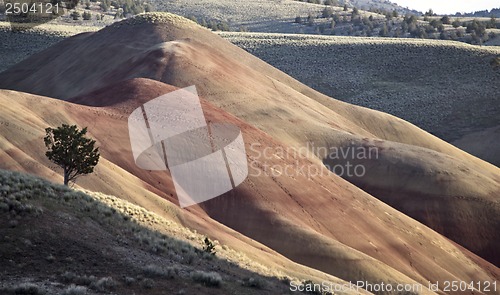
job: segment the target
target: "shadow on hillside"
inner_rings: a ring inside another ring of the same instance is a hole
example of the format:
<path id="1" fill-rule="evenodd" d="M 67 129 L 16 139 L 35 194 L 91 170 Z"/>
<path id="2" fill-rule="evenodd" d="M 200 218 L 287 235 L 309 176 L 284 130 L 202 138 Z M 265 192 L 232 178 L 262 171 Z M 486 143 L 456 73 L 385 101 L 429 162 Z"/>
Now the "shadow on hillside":
<path id="1" fill-rule="evenodd" d="M 282 294 L 291 292 L 288 278 L 265 277 L 203 250 L 202 236 L 152 214 L 139 207 L 109 196 L 91 196 L 33 176 L 4 170 L 0 170 L 0 256 L 0 274 L 2 278 L 0 289 L 4 293 L 25 294 L 78 294 L 70 290 L 79 288 L 91 292 L 112 292 L 120 294 L 134 292 L 138 294 L 191 294 L 195 293 L 212 294 Z M 145 222 L 150 224 L 172 226 L 173 232 L 189 235 L 196 247 L 186 240 L 161 233 L 140 224 Z M 228 249 L 216 245 L 216 251 L 224 252 Z"/>

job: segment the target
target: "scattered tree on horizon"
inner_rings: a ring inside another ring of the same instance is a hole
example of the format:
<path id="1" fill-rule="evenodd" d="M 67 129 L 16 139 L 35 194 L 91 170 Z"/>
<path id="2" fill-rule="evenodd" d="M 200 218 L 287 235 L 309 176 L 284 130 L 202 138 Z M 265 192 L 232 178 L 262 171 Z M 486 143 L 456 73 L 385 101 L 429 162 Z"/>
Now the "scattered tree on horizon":
<path id="1" fill-rule="evenodd" d="M 339 6 L 340 5 L 338 1 L 339 0 L 325 0 L 324 3 L 324 5 L 337 6 Z"/>
<path id="2" fill-rule="evenodd" d="M 309 14 L 307 18 L 307 25 L 309 26 L 313 26 L 314 24 L 314 18 L 312 14 Z"/>
<path id="3" fill-rule="evenodd" d="M 322 17 L 324 18 L 328 18 L 332 17 L 334 12 L 332 8 L 330 7 L 325 7 L 322 13 Z"/>
<path id="4" fill-rule="evenodd" d="M 464 21 L 448 15 L 437 16 L 432 10 L 427 11 L 424 17 L 409 13 L 401 16 L 397 10 L 387 10 L 373 7 L 369 9 L 370 15 L 354 6 L 351 8 L 343 3 L 344 9 L 347 13 L 336 10 L 329 6 L 330 1 L 322 1 L 325 5 L 318 15 L 295 16 L 294 22 L 305 27 L 299 27 L 298 33 L 308 33 L 355 36 L 372 36 L 377 35 L 381 37 L 416 38 L 451 40 L 480 45 L 489 39 L 495 38 L 498 34 L 487 29 L 500 28 L 500 23 L 492 13 L 489 20 L 480 20 Z M 310 0 L 296 0 L 310 3 Z"/>
<path id="5" fill-rule="evenodd" d="M 379 35 L 382 37 L 387 37 L 389 32 L 388 33 L 388 28 L 386 24 L 384 23 L 382 26 L 381 31 L 380 29 Z"/>
<path id="6" fill-rule="evenodd" d="M 435 12 L 431 9 L 430 9 L 426 12 L 425 12 L 424 16 L 436 16 L 436 13 L 433 13 Z"/>
<path id="7" fill-rule="evenodd" d="M 450 17 L 446 15 L 441 18 L 441 22 L 444 24 L 450 24 L 451 22 L 450 18 L 448 18 Z"/>
<path id="8" fill-rule="evenodd" d="M 332 29 L 334 29 L 336 24 L 335 20 L 331 20 L 330 27 Z"/>
<path id="9" fill-rule="evenodd" d="M 83 20 L 91 20 L 92 16 L 92 14 L 90 12 L 86 11 L 85 11 L 82 16 L 83 18 Z"/>
<path id="10" fill-rule="evenodd" d="M 354 7 L 352 13 L 353 16 L 359 15 L 359 11 L 357 7 Z"/>
<path id="11" fill-rule="evenodd" d="M 85 137 L 87 130 L 87 126 L 80 131 L 76 125 L 68 125 L 64 124 L 56 129 L 50 128 L 45 128 L 46 134 L 44 138 L 44 142 L 48 150 L 46 153 L 47 158 L 63 169 L 64 185 L 68 185 L 69 182 L 74 180 L 81 175 L 92 173 L 99 160 L 100 155 L 98 147 L 94 147 L 95 140 Z"/>
<path id="12" fill-rule="evenodd" d="M 81 14 L 75 10 L 75 11 L 72 12 L 70 16 L 71 16 L 73 20 L 78 20 L 80 18 Z"/>

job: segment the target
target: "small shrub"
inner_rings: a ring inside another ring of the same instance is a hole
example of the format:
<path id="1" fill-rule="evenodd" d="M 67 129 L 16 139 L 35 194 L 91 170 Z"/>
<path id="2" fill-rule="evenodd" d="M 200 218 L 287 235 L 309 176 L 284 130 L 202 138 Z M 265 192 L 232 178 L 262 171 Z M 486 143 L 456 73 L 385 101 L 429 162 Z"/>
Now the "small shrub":
<path id="1" fill-rule="evenodd" d="M 0 203 L 0 212 L 8 212 L 9 210 L 9 205 L 6 203 Z"/>
<path id="2" fill-rule="evenodd" d="M 46 259 L 47 262 L 51 263 L 55 262 L 56 258 L 51 254 L 47 256 Z"/>
<path id="3" fill-rule="evenodd" d="M 20 223 L 16 220 L 10 220 L 9 223 L 9 227 L 14 228 L 18 226 L 19 224 Z"/>
<path id="4" fill-rule="evenodd" d="M 174 278 L 178 272 L 179 271 L 175 268 L 170 267 L 168 268 L 163 268 L 156 265 L 149 265 L 144 268 L 144 274 L 146 277 L 153 278 L 157 277 L 158 278 Z"/>
<path id="5" fill-rule="evenodd" d="M 70 283 L 74 281 L 77 276 L 76 274 L 72 272 L 66 271 L 61 275 L 59 279 L 63 282 L 66 283 Z"/>
<path id="6" fill-rule="evenodd" d="M 83 286 L 78 286 L 73 284 L 67 288 L 63 291 L 62 295 L 83 295 L 87 294 L 87 288 Z"/>
<path id="7" fill-rule="evenodd" d="M 185 264 L 189 264 L 190 265 L 194 263 L 197 257 L 197 254 L 195 252 L 191 251 L 186 253 L 182 256 L 182 260 Z"/>
<path id="8" fill-rule="evenodd" d="M 204 252 L 208 253 L 212 255 L 215 255 L 216 253 L 215 246 L 211 240 L 207 238 L 206 236 L 204 240 L 205 246 L 203 248 Z"/>
<path id="9" fill-rule="evenodd" d="M 89 12 L 85 11 L 82 16 L 83 18 L 83 20 L 91 20 L 92 18 L 92 14 Z"/>
<path id="10" fill-rule="evenodd" d="M 325 18 L 329 18 L 333 16 L 334 12 L 332 8 L 330 7 L 325 7 L 323 11 L 322 12 L 322 17 Z"/>
<path id="11" fill-rule="evenodd" d="M 80 18 L 81 14 L 79 12 L 75 11 L 71 13 L 70 16 L 71 16 L 73 20 L 78 20 Z"/>
<path id="12" fill-rule="evenodd" d="M 265 286 L 265 281 L 259 278 L 255 278 L 251 277 L 243 280 L 243 286 L 250 287 L 250 288 L 263 289 Z"/>
<path id="13" fill-rule="evenodd" d="M 190 274 L 191 279 L 194 281 L 202 284 L 209 287 L 219 287 L 222 283 L 222 278 L 218 273 L 214 272 L 195 271 Z"/>
<path id="14" fill-rule="evenodd" d="M 81 276 L 76 274 L 72 272 L 67 271 L 61 275 L 60 280 L 65 283 L 71 283 L 76 285 L 80 285 L 89 286 L 97 282 L 97 278 L 94 276 L 87 276 L 85 275 Z"/>
<path id="15" fill-rule="evenodd" d="M 146 289 L 152 289 L 154 286 L 154 281 L 150 279 L 146 278 L 141 281 L 141 286 Z"/>
<path id="16" fill-rule="evenodd" d="M 123 278 L 124 281 L 127 286 L 133 285 L 136 281 L 136 279 L 131 277 L 126 276 L 126 277 Z"/>
<path id="17" fill-rule="evenodd" d="M 104 277 L 95 282 L 93 282 L 90 287 L 98 291 L 105 291 L 114 289 L 116 287 L 116 283 L 113 279 L 112 277 Z"/>

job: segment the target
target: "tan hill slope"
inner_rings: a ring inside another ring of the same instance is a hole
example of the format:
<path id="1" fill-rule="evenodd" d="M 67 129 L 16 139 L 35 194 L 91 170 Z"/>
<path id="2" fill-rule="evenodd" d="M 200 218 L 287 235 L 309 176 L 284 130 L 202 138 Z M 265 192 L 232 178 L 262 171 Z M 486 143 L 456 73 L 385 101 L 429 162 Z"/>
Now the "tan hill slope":
<path id="1" fill-rule="evenodd" d="M 123 199 L 147 209 L 137 213 L 135 208 L 130 209 L 129 205 L 106 199 L 107 204 L 118 211 L 125 209 L 127 213 L 153 229 L 174 237 L 193 241 L 198 245 L 200 237 L 196 232 L 201 232 L 220 242 L 217 257 L 226 258 L 243 268 L 256 272 L 256 276 L 276 276 L 280 278 L 289 278 L 299 282 L 306 280 L 317 282 L 328 282 L 341 285 L 346 283 L 335 277 L 291 261 L 270 248 L 231 229 L 208 217 L 204 212 L 181 210 L 176 206 L 177 200 L 172 196 L 173 186 L 167 173 L 154 174 L 137 168 L 131 158 L 128 135 L 123 139 L 127 125 L 127 109 L 95 109 L 61 102 L 57 100 L 8 91 L 8 94 L 1 91 L 2 105 L 7 102 L 2 99 L 15 99 L 18 103 L 9 107 L 2 115 L 0 146 L 1 167 L 36 174 L 61 183 L 61 175 L 56 172 L 57 168 L 45 158 L 41 140 L 44 134 L 42 126 L 57 125 L 63 122 L 93 126 L 94 131 L 101 130 L 102 134 L 94 134 L 98 139 L 102 155 L 100 162 L 94 175 L 79 179 L 78 186 L 95 191 L 113 193 Z M 151 241 L 139 231 L 138 238 L 147 246 L 146 250 L 156 253 L 167 252 L 169 246 L 154 238 L 154 233 Z M 86 223 L 80 236 L 77 231 L 73 243 L 82 243 L 83 252 L 90 248 L 99 247 L 77 237 L 88 238 Z M 147 99 L 146 93 L 156 86 L 164 91 L 171 91 L 172 87 L 154 81 L 145 85 L 146 92 L 140 91 L 140 98 Z M 91 268 L 87 273 L 78 275 L 95 275 L 94 270 L 107 274 L 121 262 L 111 262 L 99 268 Z M 34 237 L 50 245 L 54 252 L 61 250 L 50 243 L 55 243 L 61 236 L 56 235 L 52 238 L 44 240 L 38 233 Z M 234 294 L 235 290 L 223 288 L 214 291 L 204 290 L 210 294 Z M 208 268 L 226 271 L 227 265 L 209 263 Z M 21 177 L 21 183 L 15 187 L 32 189 L 33 187 Z M 35 226 L 33 220 L 27 223 L 19 222 L 23 228 Z M 158 226 L 155 214 L 166 220 L 162 225 Z M 16 194 L 6 194 L 4 200 L 16 198 Z M 6 180 L 2 179 L 1 185 L 8 187 L 12 185 Z M 111 237 L 100 238 L 98 232 L 94 238 L 107 241 Z M 35 277 L 44 279 L 43 274 L 34 272 Z M 114 137 L 109 135 L 110 129 L 120 136 Z M 180 256 L 186 260 L 191 253 L 182 250 L 186 257 Z M 118 272 L 111 276 L 118 279 L 123 272 Z M 29 271 L 22 269 L 20 274 L 28 275 Z M 8 276 L 16 283 L 18 276 Z M 191 232 L 179 224 L 189 225 Z M 346 290 L 350 294 L 357 294 L 356 290 Z M 274 294 L 273 287 L 264 289 Z M 109 255 L 113 258 L 117 253 L 113 250 Z M 137 97 L 132 97 L 136 103 L 141 103 Z M 37 110 L 30 110 L 32 105 L 37 105 Z M 131 272 L 141 271 L 134 266 Z M 131 172 L 125 170 L 121 167 L 131 168 Z M 235 287 L 232 281 L 227 287 Z M 107 208 L 99 208 L 103 210 L 106 215 Z M 23 191 L 23 196 L 31 193 Z M 156 187 L 151 186 L 148 182 L 154 183 Z M 56 206 L 49 209 L 62 209 Z M 50 226 L 50 217 L 46 226 Z M 110 159 L 121 165 L 114 164 Z M 113 245 L 117 242 L 112 240 Z M 35 190 L 37 194 L 41 191 Z M 15 233 L 13 229 L 10 234 Z M 363 294 L 363 290 L 358 291 Z"/>
<path id="2" fill-rule="evenodd" d="M 2 134 L 2 168 L 30 171 L 52 179 L 61 179 L 59 175 L 46 168 L 52 166 L 43 156 L 43 126 L 58 125 L 63 122 L 88 126 L 101 147 L 103 159 L 95 175 L 83 178 L 79 182 L 82 187 L 105 192 L 114 191 L 116 195 L 129 199 L 168 218 L 179 220 L 190 226 L 207 233 L 247 251 L 250 247 L 230 237 L 236 233 L 224 229 L 210 218 L 217 220 L 300 263 L 348 280 L 367 280 L 371 282 L 409 283 L 446 280 L 457 277 L 467 280 L 489 280 L 498 278 L 497 269 L 468 251 L 356 188 L 309 159 L 299 159 L 301 164 L 323 170 L 322 175 L 308 179 L 306 175 L 298 173 L 295 177 L 282 176 L 274 178 L 264 173 L 250 177 L 234 191 L 205 203 L 200 207 L 194 206 L 182 212 L 151 195 L 153 191 L 165 199 L 176 202 L 172 184 L 167 173 L 145 171 L 136 167 L 131 156 L 127 127 L 127 115 L 137 106 L 161 93 L 171 91 L 173 87 L 151 80 L 138 79 L 120 83 L 81 99 L 90 104 L 113 104 L 107 107 L 86 107 L 46 98 L 2 90 L 2 104 L 9 105 L 2 113 L 9 124 Z M 279 149 L 281 144 L 262 132 L 207 103 L 203 102 L 207 120 L 230 122 L 238 125 L 243 131 L 246 143 L 259 143 L 261 149 L 268 147 Z M 248 156 L 256 161 L 275 165 L 295 165 L 291 159 L 260 159 L 253 150 Z M 37 105 L 37 110 L 30 110 L 31 105 Z M 111 93 L 120 97 L 114 99 Z M 431 257 L 441 257 L 437 261 Z"/>
<path id="3" fill-rule="evenodd" d="M 247 242 L 235 241 L 234 232 L 223 228 L 216 220 L 254 239 L 293 260 L 347 280 L 365 279 L 374 282 L 411 282 L 442 281 L 460 278 L 465 281 L 498 279 L 498 269 L 489 263 L 326 170 L 323 164 L 328 155 L 319 152 L 304 156 L 286 154 L 263 158 L 262 151 L 306 147 L 309 141 L 323 148 L 376 147 L 380 159 L 372 163 L 362 184 L 381 175 L 387 177 L 376 183 L 376 189 L 383 190 L 397 182 L 402 171 L 417 171 L 406 182 L 409 191 L 393 186 L 402 197 L 401 207 L 409 198 L 417 204 L 404 209 L 404 213 L 420 218 L 438 230 L 451 224 L 453 229 L 445 234 L 494 263 L 499 238 L 494 235 L 498 222 L 499 169 L 463 152 L 404 121 L 389 115 L 340 102 L 320 94 L 195 24 L 167 13 L 141 16 L 96 32 L 73 37 L 28 59 L 0 75 L 1 86 L 73 101 L 77 104 L 11 91 L 1 91 L 2 108 L 2 168 L 28 171 L 53 179 L 59 178 L 43 155 L 43 128 L 64 123 L 76 123 L 80 126 L 87 126 L 101 147 L 103 159 L 95 175 L 80 179 L 80 186 L 130 199 L 155 212 L 183 220 L 186 224 L 230 241 L 244 250 Z M 181 87 L 197 85 L 209 120 L 235 123 L 243 130 L 250 164 L 255 163 L 294 167 L 295 175 L 274 176 L 258 165 L 259 176 L 252 175 L 234 191 L 183 212 L 172 205 L 166 206 L 155 195 L 176 203 L 175 194 L 168 174 L 141 170 L 133 163 L 127 129 L 127 116 L 140 104 L 176 88 L 157 81 Z M 312 167 L 321 173 L 314 175 L 301 174 L 295 160 L 301 165 Z M 463 197 L 465 204 L 452 208 L 445 206 L 456 196 Z M 421 213 L 431 202 L 438 210 Z M 470 173 L 461 173 L 462 165 L 467 165 Z M 385 201 L 388 195 L 374 195 Z M 486 218 L 475 221 L 481 215 Z"/>

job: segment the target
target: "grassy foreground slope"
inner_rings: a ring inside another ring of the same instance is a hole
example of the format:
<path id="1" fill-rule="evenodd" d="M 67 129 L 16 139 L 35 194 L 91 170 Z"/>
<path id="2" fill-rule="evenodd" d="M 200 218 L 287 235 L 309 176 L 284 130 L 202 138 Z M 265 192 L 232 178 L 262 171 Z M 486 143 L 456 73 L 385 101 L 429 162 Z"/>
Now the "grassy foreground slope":
<path id="1" fill-rule="evenodd" d="M 428 40 L 297 35 L 291 35 L 248 33 L 220 33 L 223 37 L 309 86 L 329 96 L 351 103 L 386 112 L 409 121 L 426 130 L 448 141 L 457 139 L 471 132 L 493 127 L 499 124 L 500 110 L 500 67 L 493 67 L 492 62 L 494 58 L 500 56 L 500 48 L 471 46 L 459 42 Z"/>
<path id="2" fill-rule="evenodd" d="M 0 169 L 0 256 L 1 294 L 156 294 L 289 294 L 288 278 L 273 272 L 264 265 L 252 261 L 242 253 L 215 242 L 217 254 L 214 256 L 203 251 L 204 236 L 181 225 L 116 197 L 88 191 L 73 190 L 30 175 Z"/>

